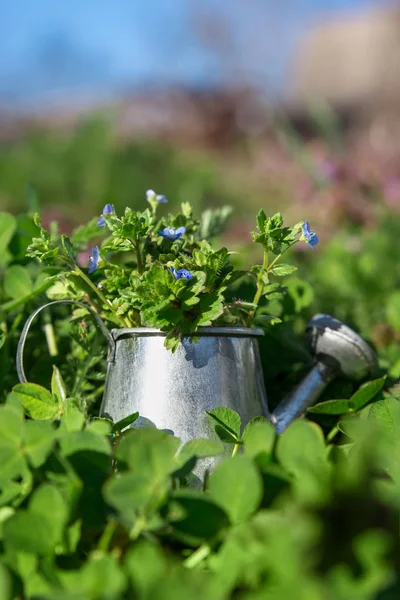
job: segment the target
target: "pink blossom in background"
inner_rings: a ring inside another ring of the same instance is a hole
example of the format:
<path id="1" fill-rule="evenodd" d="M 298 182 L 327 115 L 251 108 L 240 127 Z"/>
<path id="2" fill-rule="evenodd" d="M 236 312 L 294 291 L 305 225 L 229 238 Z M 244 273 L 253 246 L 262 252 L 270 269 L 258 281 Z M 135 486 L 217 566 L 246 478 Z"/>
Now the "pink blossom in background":
<path id="1" fill-rule="evenodd" d="M 395 209 L 400 210 L 400 177 L 393 177 L 385 182 L 383 186 L 383 193 L 386 204 L 391 208 Z"/>

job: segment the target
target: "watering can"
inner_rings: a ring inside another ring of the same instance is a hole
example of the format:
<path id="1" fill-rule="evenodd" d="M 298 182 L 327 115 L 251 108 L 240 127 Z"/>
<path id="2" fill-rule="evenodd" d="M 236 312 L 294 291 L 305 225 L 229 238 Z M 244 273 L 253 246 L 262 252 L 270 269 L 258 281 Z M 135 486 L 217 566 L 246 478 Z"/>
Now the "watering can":
<path id="1" fill-rule="evenodd" d="M 74 300 L 57 300 L 49 303 L 37 309 L 28 319 L 23 328 L 17 350 L 17 371 L 20 382 L 27 382 L 23 365 L 23 352 L 26 339 L 31 323 L 42 309 L 58 304 L 67 303 L 84 308 L 89 312 L 108 342 L 108 363 L 104 394 L 100 414 L 116 422 L 138 411 L 140 416 L 133 426 L 147 425 L 151 421 L 157 428 L 167 430 L 179 438 L 184 443 L 195 438 L 216 437 L 210 417 L 205 412 L 220 406 L 232 409 L 239 413 L 244 425 L 255 416 L 268 416 L 268 408 L 257 339 L 264 334 L 261 329 L 237 327 L 201 327 L 195 334 L 184 336 L 175 354 L 163 347 L 166 333 L 153 328 L 133 328 L 109 330 L 96 312 L 89 306 Z"/>

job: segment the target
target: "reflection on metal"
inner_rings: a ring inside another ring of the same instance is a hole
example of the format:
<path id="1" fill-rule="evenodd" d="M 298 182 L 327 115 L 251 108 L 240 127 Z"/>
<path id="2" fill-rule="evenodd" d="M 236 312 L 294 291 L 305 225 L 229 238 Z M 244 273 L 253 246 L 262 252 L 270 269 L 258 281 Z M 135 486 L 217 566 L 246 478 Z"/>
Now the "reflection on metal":
<path id="1" fill-rule="evenodd" d="M 201 328 L 196 334 L 197 342 L 190 337 L 184 337 L 176 352 L 172 353 L 164 347 L 165 334 L 154 329 L 139 328 L 115 330 L 111 332 L 115 342 L 115 358 L 109 362 L 101 414 L 117 421 L 137 411 L 141 417 L 133 426 L 146 425 L 150 421 L 159 428 L 172 431 L 183 443 L 197 437 L 216 437 L 210 417 L 204 412 L 220 406 L 231 408 L 239 413 L 245 425 L 254 416 L 268 416 L 268 410 L 258 346 L 257 336 L 264 335 L 261 330 L 241 328 Z M 206 460 L 198 472 L 213 464 L 213 460 Z"/>

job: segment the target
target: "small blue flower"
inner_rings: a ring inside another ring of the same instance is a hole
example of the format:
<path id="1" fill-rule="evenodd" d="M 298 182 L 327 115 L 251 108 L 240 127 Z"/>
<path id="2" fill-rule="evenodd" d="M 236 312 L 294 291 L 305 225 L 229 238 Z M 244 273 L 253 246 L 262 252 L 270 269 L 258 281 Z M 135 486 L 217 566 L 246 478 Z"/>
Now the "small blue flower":
<path id="1" fill-rule="evenodd" d="M 182 226 L 176 229 L 165 227 L 162 231 L 158 231 L 158 235 L 159 235 L 163 237 L 172 241 L 174 241 L 178 239 L 186 232 L 186 227 Z"/>
<path id="2" fill-rule="evenodd" d="M 104 207 L 102 212 L 102 216 L 98 219 L 97 224 L 97 225 L 102 227 L 106 225 L 106 221 L 103 215 L 112 214 L 114 211 L 113 207 L 111 204 L 107 203 Z"/>
<path id="3" fill-rule="evenodd" d="M 185 279 L 190 280 L 194 277 L 193 276 L 189 271 L 185 269 L 181 269 L 177 270 L 172 266 L 171 265 L 170 270 L 175 278 L 176 279 Z"/>
<path id="4" fill-rule="evenodd" d="M 306 221 L 302 226 L 302 233 L 305 241 L 315 250 L 314 246 L 318 244 L 319 240 L 317 234 L 311 231 L 309 225 L 308 221 Z"/>
<path id="5" fill-rule="evenodd" d="M 148 201 L 150 202 L 155 199 L 159 204 L 164 204 L 168 202 L 166 197 L 167 196 L 158 194 L 153 190 L 150 189 L 146 191 L 146 196 Z"/>
<path id="6" fill-rule="evenodd" d="M 92 249 L 91 257 L 90 255 L 89 259 L 89 263 L 88 272 L 90 274 L 94 272 L 97 269 L 100 256 L 100 252 L 98 247 L 97 246 Z"/>

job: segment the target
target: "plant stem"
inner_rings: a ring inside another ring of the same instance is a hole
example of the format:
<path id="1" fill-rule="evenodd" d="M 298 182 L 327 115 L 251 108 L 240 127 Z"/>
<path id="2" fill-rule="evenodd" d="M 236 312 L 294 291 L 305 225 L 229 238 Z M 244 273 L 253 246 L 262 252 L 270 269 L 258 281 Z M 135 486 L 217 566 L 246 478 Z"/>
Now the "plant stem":
<path id="1" fill-rule="evenodd" d="M 329 443 L 333 442 L 332 441 L 340 431 L 337 425 L 332 428 L 332 429 L 328 434 L 326 440 Z"/>
<path id="2" fill-rule="evenodd" d="M 141 275 L 143 272 L 143 267 L 141 254 L 140 249 L 140 245 L 138 240 L 135 240 L 134 244 L 136 252 L 137 263 L 137 267 L 139 275 Z"/>
<path id="3" fill-rule="evenodd" d="M 95 293 L 99 297 L 103 304 L 107 306 L 115 315 L 118 320 L 123 327 L 130 326 L 124 320 L 121 316 L 116 314 L 114 308 L 111 303 L 97 287 L 85 274 L 79 267 L 75 264 L 72 272 L 80 276 Z"/>
<path id="4" fill-rule="evenodd" d="M 97 550 L 100 550 L 104 552 L 108 551 L 111 541 L 116 529 L 118 524 L 116 520 L 112 520 L 108 522 L 108 523 L 99 541 L 97 546 Z"/>
<path id="5" fill-rule="evenodd" d="M 253 321 L 256 309 L 260 300 L 264 286 L 264 282 L 261 274 L 259 274 L 257 281 L 257 286 L 256 293 L 254 297 L 253 302 L 256 306 L 249 314 L 248 325 L 250 327 Z M 268 268 L 268 264 L 269 254 L 268 250 L 264 247 L 264 251 L 263 266 L 262 264 L 263 271 L 267 272 Z"/>
<path id="6" fill-rule="evenodd" d="M 234 457 L 237 453 L 239 449 L 240 445 L 240 444 L 236 443 L 238 444 L 235 444 L 233 449 L 232 454 L 231 456 Z"/>
<path id="7" fill-rule="evenodd" d="M 183 564 L 186 568 L 193 568 L 201 562 L 210 554 L 211 550 L 210 546 L 207 544 L 203 544 L 184 561 Z"/>

